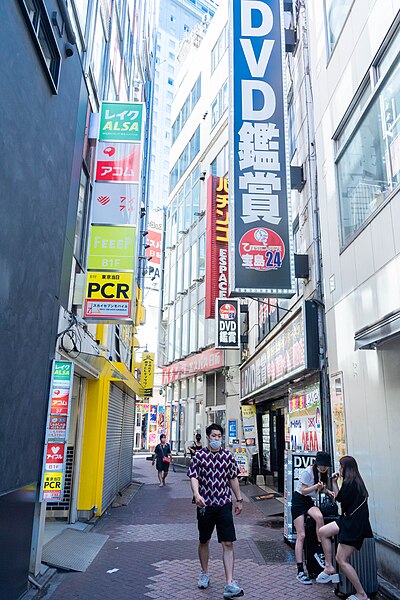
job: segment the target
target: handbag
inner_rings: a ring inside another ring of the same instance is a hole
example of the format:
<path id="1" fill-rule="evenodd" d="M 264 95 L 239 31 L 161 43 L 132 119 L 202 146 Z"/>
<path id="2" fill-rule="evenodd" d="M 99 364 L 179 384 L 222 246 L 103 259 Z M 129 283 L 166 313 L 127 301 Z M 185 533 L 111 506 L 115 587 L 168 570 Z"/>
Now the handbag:
<path id="1" fill-rule="evenodd" d="M 163 455 L 162 462 L 170 464 L 171 460 L 169 456 L 165 456 L 164 453 L 164 449 L 165 448 L 161 447 Z"/>
<path id="2" fill-rule="evenodd" d="M 318 504 L 322 514 L 325 517 L 336 517 L 339 513 L 338 509 L 338 505 L 334 497 L 329 494 L 319 494 L 319 502 Z"/>

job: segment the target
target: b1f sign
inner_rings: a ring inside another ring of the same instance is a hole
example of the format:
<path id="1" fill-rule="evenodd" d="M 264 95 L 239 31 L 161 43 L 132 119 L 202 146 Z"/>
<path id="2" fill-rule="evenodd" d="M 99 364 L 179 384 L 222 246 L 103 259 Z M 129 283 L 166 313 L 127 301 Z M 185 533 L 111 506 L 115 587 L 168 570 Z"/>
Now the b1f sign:
<path id="1" fill-rule="evenodd" d="M 284 40 L 282 20 L 283 8 L 281 0 L 231 0 L 230 76 L 231 105 L 230 114 L 230 145 L 232 149 L 230 159 L 229 211 L 230 231 L 229 247 L 230 251 L 230 293 L 237 296 L 290 297 L 294 294 L 294 261 L 289 192 L 290 188 L 290 178 L 285 140 L 287 127 L 283 62 Z"/>
<path id="2" fill-rule="evenodd" d="M 217 331 L 215 348 L 223 349 L 235 349 L 240 348 L 239 315 L 240 307 L 238 299 L 217 298 L 216 301 L 216 311 L 215 309 Z"/>

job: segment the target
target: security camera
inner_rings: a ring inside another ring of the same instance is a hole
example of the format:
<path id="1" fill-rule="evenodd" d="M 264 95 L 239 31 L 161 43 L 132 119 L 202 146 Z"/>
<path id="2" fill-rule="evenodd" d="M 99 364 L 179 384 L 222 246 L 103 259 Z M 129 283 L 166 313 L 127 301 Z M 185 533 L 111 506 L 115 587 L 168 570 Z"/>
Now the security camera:
<path id="1" fill-rule="evenodd" d="M 66 42 L 64 46 L 65 54 L 67 58 L 70 57 L 72 57 L 74 54 L 74 47 L 71 43 L 67 42 Z"/>

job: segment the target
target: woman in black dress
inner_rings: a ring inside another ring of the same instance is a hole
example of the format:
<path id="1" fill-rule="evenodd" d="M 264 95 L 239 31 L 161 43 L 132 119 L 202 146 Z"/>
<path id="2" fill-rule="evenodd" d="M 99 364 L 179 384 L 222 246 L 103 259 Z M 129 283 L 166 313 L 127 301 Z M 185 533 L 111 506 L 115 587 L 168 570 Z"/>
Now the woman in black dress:
<path id="1" fill-rule="evenodd" d="M 168 474 L 170 462 L 171 462 L 171 450 L 170 446 L 166 441 L 166 437 L 163 433 L 160 437 L 160 443 L 156 447 L 152 459 L 152 466 L 156 461 L 156 468 L 158 473 L 159 485 L 161 488 L 165 484 L 165 480 Z"/>
<path id="2" fill-rule="evenodd" d="M 350 563 L 349 559 L 355 549 L 360 550 L 364 539 L 374 537 L 369 520 L 368 499 L 368 492 L 359 472 L 356 460 L 350 456 L 346 456 L 340 459 L 340 466 L 339 473 L 334 473 L 332 477 L 333 481 L 334 495 L 337 501 L 341 503 L 342 513 L 338 520 L 322 527 L 319 532 L 325 555 L 325 569 L 317 578 L 318 583 L 338 582 L 338 577 L 332 563 L 331 537 L 338 534 L 338 544 L 336 559 L 343 573 L 355 588 L 357 594 L 350 596 L 349 600 L 369 600 L 362 586 L 356 571 Z M 339 491 L 337 483 L 339 476 L 344 479 Z"/>

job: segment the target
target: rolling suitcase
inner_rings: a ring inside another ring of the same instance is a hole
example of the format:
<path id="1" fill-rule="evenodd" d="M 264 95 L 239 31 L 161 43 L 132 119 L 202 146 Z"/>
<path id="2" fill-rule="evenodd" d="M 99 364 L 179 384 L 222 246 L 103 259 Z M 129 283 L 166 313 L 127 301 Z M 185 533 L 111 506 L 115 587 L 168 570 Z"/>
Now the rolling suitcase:
<path id="1" fill-rule="evenodd" d="M 378 585 L 376 559 L 375 542 L 374 538 L 366 538 L 364 541 L 360 551 L 355 550 L 350 558 L 350 562 L 356 571 L 363 587 L 369 598 L 374 598 L 378 590 Z M 340 576 L 340 583 L 336 585 L 335 594 L 340 597 L 345 598 L 355 593 L 354 587 L 338 568 Z"/>
<path id="2" fill-rule="evenodd" d="M 316 560 L 314 556 L 318 549 L 318 541 L 316 533 L 316 525 L 314 519 L 307 515 L 305 522 L 305 535 L 304 547 L 305 563 L 308 574 L 311 579 L 315 579 L 318 575 L 323 569 Z"/>

